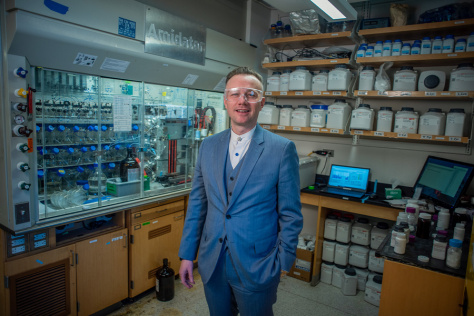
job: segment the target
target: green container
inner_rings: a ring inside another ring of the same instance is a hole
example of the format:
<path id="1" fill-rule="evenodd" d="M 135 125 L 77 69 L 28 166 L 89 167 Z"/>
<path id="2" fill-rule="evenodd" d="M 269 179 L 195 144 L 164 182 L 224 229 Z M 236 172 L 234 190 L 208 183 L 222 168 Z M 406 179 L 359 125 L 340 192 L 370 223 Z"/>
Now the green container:
<path id="1" fill-rule="evenodd" d="M 400 199 L 402 198 L 401 189 L 395 189 L 385 188 L 385 198 L 388 199 Z"/>

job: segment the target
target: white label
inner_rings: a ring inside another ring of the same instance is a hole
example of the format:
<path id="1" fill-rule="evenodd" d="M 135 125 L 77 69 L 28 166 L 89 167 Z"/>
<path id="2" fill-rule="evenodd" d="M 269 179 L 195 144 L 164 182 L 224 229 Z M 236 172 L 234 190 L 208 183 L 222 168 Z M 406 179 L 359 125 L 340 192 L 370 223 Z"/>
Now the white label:
<path id="1" fill-rule="evenodd" d="M 435 92 L 430 92 L 432 91 L 428 92 L 425 92 L 425 96 L 437 96 L 437 93 Z"/>
<path id="2" fill-rule="evenodd" d="M 323 95 L 330 95 L 330 93 L 328 92 L 323 92 Z"/>
<path id="3" fill-rule="evenodd" d="M 354 133 L 356 135 L 363 135 L 364 134 L 363 131 L 357 130 L 355 130 Z"/>
<path id="4" fill-rule="evenodd" d="M 466 97 L 468 96 L 468 92 L 456 92 L 456 96 L 459 97 Z"/>
<path id="5" fill-rule="evenodd" d="M 374 132 L 374 136 L 384 136 L 384 132 L 376 132 L 378 131 Z"/>
<path id="6" fill-rule="evenodd" d="M 105 70 L 123 73 L 126 71 L 130 63 L 129 61 L 120 60 L 107 57 L 106 57 L 103 62 L 100 68 L 101 70 Z"/>
<path id="7" fill-rule="evenodd" d="M 319 131 L 324 132 L 329 132 L 329 130 L 327 129 L 322 129 Z"/>
<path id="8" fill-rule="evenodd" d="M 378 91 L 378 95 L 381 96 L 383 95 L 384 96 L 389 94 L 385 91 Z"/>
<path id="9" fill-rule="evenodd" d="M 340 92 L 333 92 L 333 95 L 339 95 L 343 94 L 339 91 Z"/>
<path id="10" fill-rule="evenodd" d="M 451 93 L 449 92 L 441 92 L 441 95 L 444 96 L 451 96 Z"/>
<path id="11" fill-rule="evenodd" d="M 451 57 L 455 57 L 458 55 L 456 54 L 449 54 L 446 56 Z"/>
<path id="12" fill-rule="evenodd" d="M 313 95 L 321 95 L 321 92 L 319 91 L 313 91 Z"/>
<path id="13" fill-rule="evenodd" d="M 128 181 L 135 181 L 140 180 L 140 169 L 138 168 L 134 168 L 132 169 L 128 169 L 127 173 L 128 177 Z"/>
<path id="14" fill-rule="evenodd" d="M 293 127 L 293 130 L 296 131 L 301 131 L 301 128 L 299 127 Z"/>
<path id="15" fill-rule="evenodd" d="M 333 133 L 337 133 L 338 134 L 339 133 L 339 129 L 331 129 L 330 132 Z"/>
<path id="16" fill-rule="evenodd" d="M 265 129 L 270 129 L 270 126 L 268 125 L 263 125 L 262 127 Z"/>
<path id="17" fill-rule="evenodd" d="M 421 139 L 427 140 L 431 140 L 432 138 L 432 136 L 430 135 L 421 135 Z"/>
<path id="18" fill-rule="evenodd" d="M 449 141 L 452 142 L 461 142 L 461 138 L 459 137 L 449 137 Z"/>
<path id="19" fill-rule="evenodd" d="M 332 60 L 329 62 L 333 63 L 337 63 L 339 61 L 337 60 Z"/>
<path id="20" fill-rule="evenodd" d="M 311 132 L 318 132 L 321 130 L 318 128 L 311 128 Z"/>
<path id="21" fill-rule="evenodd" d="M 266 97 L 267 96 L 271 96 L 272 94 L 272 92 L 267 92 L 269 91 L 265 92 Z"/>
<path id="22" fill-rule="evenodd" d="M 404 138 L 406 138 L 407 137 L 407 133 L 397 133 L 397 137 Z"/>
<path id="23" fill-rule="evenodd" d="M 369 93 L 366 91 L 358 91 L 358 95 L 366 95 Z"/>
<path id="24" fill-rule="evenodd" d="M 295 95 L 298 96 L 302 96 L 303 94 L 303 92 L 295 92 Z"/>
<path id="25" fill-rule="evenodd" d="M 339 36 L 339 34 L 337 33 L 332 33 L 331 36 Z"/>
<path id="26" fill-rule="evenodd" d="M 285 130 L 285 126 L 278 126 L 277 129 L 280 130 Z"/>
<path id="27" fill-rule="evenodd" d="M 465 22 L 463 19 L 462 21 L 457 21 L 453 23 L 455 24 L 464 24 Z"/>
<path id="28" fill-rule="evenodd" d="M 285 96 L 283 95 L 287 95 L 287 92 L 280 92 L 280 95 Z"/>
<path id="29" fill-rule="evenodd" d="M 401 96 L 410 96 L 413 94 L 410 92 L 405 92 L 407 91 L 403 92 L 402 91 Z"/>

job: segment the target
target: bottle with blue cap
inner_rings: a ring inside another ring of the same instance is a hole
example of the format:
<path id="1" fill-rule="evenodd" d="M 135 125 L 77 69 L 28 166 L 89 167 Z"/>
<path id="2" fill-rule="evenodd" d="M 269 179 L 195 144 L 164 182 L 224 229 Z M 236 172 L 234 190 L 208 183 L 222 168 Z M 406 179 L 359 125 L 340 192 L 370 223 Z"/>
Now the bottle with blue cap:
<path id="1" fill-rule="evenodd" d="M 89 195 L 96 195 L 100 194 L 105 195 L 107 191 L 107 179 L 106 175 L 102 172 L 101 168 L 99 168 L 99 165 L 96 161 L 93 166 L 94 167 L 94 171 L 91 175 L 88 180 L 89 188 Z"/>
<path id="2" fill-rule="evenodd" d="M 420 43 L 416 43 L 416 41 L 412 46 L 411 51 L 411 55 L 420 55 L 421 53 L 421 47 Z"/>
<path id="3" fill-rule="evenodd" d="M 365 57 L 367 48 L 367 44 L 361 44 L 356 53 L 356 59 L 363 57 Z"/>
<path id="4" fill-rule="evenodd" d="M 392 41 L 390 40 L 385 40 L 384 44 L 383 42 L 383 47 L 382 56 L 384 57 L 391 56 L 392 54 Z"/>
<path id="5" fill-rule="evenodd" d="M 443 40 L 441 36 L 435 36 L 435 37 L 432 43 L 432 47 L 431 54 L 438 54 L 442 53 L 443 41 Z"/>
<path id="6" fill-rule="evenodd" d="M 310 127 L 316 127 L 323 128 L 326 126 L 328 107 L 328 105 L 320 104 L 313 104 L 315 105 L 311 105 L 311 112 Z"/>
<path id="7" fill-rule="evenodd" d="M 374 57 L 374 46 L 368 46 L 366 51 L 365 53 L 365 57 Z"/>
<path id="8" fill-rule="evenodd" d="M 410 43 L 403 43 L 402 49 L 401 50 L 401 54 L 402 56 L 406 56 L 411 54 L 411 47 Z"/>
<path id="9" fill-rule="evenodd" d="M 393 44 L 392 49 L 392 56 L 399 56 L 401 55 L 401 51 L 403 43 L 400 39 L 396 39 Z"/>
<path id="10" fill-rule="evenodd" d="M 374 47 L 374 57 L 382 57 L 383 47 L 383 42 L 381 41 L 377 41 Z"/>
<path id="11" fill-rule="evenodd" d="M 445 39 L 443 40 L 443 44 L 442 53 L 452 53 L 454 50 L 454 36 L 452 35 L 446 35 Z"/>
<path id="12" fill-rule="evenodd" d="M 423 38 L 420 53 L 421 54 L 431 54 L 432 49 L 432 45 L 431 38 L 427 36 Z"/>
<path id="13" fill-rule="evenodd" d="M 56 143 L 55 138 L 56 134 L 55 136 L 54 130 L 55 132 L 55 127 L 52 125 L 47 125 L 46 128 L 47 133 L 46 134 L 45 139 L 45 143 L 48 144 L 52 144 Z"/>
<path id="14" fill-rule="evenodd" d="M 468 38 L 467 37 L 466 52 L 470 52 L 474 51 L 474 32 L 471 32 Z"/>
<path id="15" fill-rule="evenodd" d="M 454 50 L 456 53 L 465 52 L 467 44 L 466 40 L 467 39 L 461 38 L 456 41 L 456 42 Z"/>

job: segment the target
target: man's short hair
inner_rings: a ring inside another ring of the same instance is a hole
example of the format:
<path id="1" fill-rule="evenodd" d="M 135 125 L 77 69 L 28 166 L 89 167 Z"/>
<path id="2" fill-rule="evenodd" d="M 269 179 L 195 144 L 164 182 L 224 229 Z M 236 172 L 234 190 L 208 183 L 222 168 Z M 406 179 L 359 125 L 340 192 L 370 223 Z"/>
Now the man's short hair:
<path id="1" fill-rule="evenodd" d="M 250 75 L 255 77 L 259 80 L 263 87 L 263 79 L 261 75 L 254 70 L 248 67 L 238 67 L 230 72 L 227 76 L 226 79 L 226 84 L 233 76 L 240 75 Z"/>

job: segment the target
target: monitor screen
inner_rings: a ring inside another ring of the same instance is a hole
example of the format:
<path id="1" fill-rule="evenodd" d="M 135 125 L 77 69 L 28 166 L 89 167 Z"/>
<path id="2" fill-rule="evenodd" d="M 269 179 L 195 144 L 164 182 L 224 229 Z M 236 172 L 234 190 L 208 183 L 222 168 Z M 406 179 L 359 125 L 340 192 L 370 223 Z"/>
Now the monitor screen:
<path id="1" fill-rule="evenodd" d="M 337 165 L 332 165 L 328 184 L 329 186 L 350 188 L 358 190 L 366 190 L 367 188 L 368 181 L 370 169 L 353 167 Z"/>
<path id="2" fill-rule="evenodd" d="M 419 175 L 414 187 L 421 187 L 422 189 L 421 196 L 432 199 L 436 203 L 442 206 L 450 208 L 456 207 L 462 194 L 464 194 L 472 179 L 474 174 L 474 165 L 470 164 L 432 156 L 429 155 Z"/>

